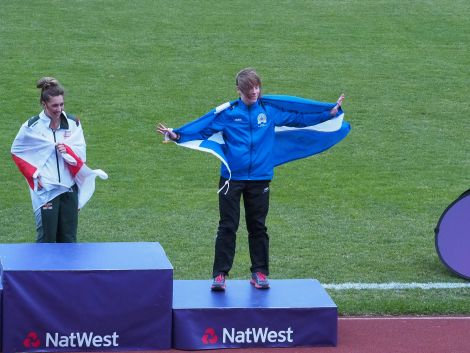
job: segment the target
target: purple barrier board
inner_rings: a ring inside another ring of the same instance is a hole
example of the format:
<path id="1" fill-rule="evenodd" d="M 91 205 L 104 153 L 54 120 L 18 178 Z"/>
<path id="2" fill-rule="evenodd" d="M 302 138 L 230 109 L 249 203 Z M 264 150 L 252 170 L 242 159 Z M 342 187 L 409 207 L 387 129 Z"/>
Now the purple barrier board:
<path id="1" fill-rule="evenodd" d="M 211 281 L 201 280 L 174 280 L 173 303 L 173 348 L 184 350 L 201 350 L 227 348 L 326 346 L 336 346 L 337 342 L 338 310 L 335 304 L 317 280 L 309 279 L 297 279 L 293 280 L 270 280 L 271 288 L 266 290 L 255 289 L 247 280 L 228 280 L 226 292 L 214 292 L 210 290 Z"/>
<path id="2" fill-rule="evenodd" d="M 3 270 L 3 352 L 41 352 L 163 350 L 171 348 L 173 268 L 159 243 L 84 243 L 64 244 L 55 243 L 51 244 L 0 244 L 0 260 Z"/>
<path id="3" fill-rule="evenodd" d="M 441 216 L 435 230 L 435 246 L 440 259 L 446 266 L 456 274 L 466 279 L 470 279 L 470 190 L 467 190 L 448 206 Z"/>

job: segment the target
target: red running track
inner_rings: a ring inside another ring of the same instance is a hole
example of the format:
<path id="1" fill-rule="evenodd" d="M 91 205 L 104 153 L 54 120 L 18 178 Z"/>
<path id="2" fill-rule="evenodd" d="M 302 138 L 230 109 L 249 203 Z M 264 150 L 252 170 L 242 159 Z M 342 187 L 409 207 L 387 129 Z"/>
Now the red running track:
<path id="1" fill-rule="evenodd" d="M 374 353 L 470 353 L 470 316 L 460 317 L 345 317 L 339 318 L 339 332 L 338 343 L 336 347 L 263 348 L 251 349 L 229 349 L 200 351 L 198 352 L 251 353 Z M 168 350 L 166 351 L 152 351 L 152 353 L 175 353 L 188 351 Z M 140 351 L 135 353 L 144 353 Z"/>
<path id="2" fill-rule="evenodd" d="M 470 317 L 389 317 L 369 318 L 339 318 L 339 343 L 337 347 L 320 350 L 315 352 L 356 353 L 460 353 L 470 353 Z"/>

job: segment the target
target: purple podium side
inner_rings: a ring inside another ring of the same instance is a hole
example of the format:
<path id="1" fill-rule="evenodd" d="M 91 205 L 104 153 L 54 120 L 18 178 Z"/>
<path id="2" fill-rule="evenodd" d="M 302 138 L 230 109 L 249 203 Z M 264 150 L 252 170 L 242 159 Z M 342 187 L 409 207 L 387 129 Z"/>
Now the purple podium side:
<path id="1" fill-rule="evenodd" d="M 184 350 L 199 350 L 229 348 L 325 346 L 336 346 L 337 342 L 338 311 L 336 305 L 317 280 L 307 279 L 295 280 L 270 280 L 271 288 L 267 290 L 256 290 L 248 281 L 234 280 L 227 281 L 227 290 L 223 292 L 210 292 L 210 281 L 200 280 L 175 280 L 173 294 L 173 348 Z"/>
<path id="2" fill-rule="evenodd" d="M 3 298 L 3 353 L 24 352 L 109 351 L 158 350 L 171 349 L 171 337 L 173 268 L 159 243 L 77 243 L 73 244 L 0 244 L 0 260 L 2 268 Z"/>

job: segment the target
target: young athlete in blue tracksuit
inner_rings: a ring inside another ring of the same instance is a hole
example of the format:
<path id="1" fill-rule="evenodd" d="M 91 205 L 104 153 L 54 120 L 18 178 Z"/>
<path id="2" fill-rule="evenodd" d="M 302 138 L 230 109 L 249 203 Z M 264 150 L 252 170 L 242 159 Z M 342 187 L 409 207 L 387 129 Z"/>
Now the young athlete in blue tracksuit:
<path id="1" fill-rule="evenodd" d="M 212 290 L 224 291 L 226 286 L 225 279 L 233 264 L 236 242 L 236 234 L 239 224 L 241 195 L 243 195 L 246 222 L 249 238 L 249 246 L 252 278 L 250 282 L 257 288 L 262 289 L 269 288 L 269 238 L 265 224 L 269 206 L 269 185 L 273 175 L 274 166 L 272 156 L 275 133 L 275 126 L 305 127 L 318 124 L 335 117 L 344 98 L 342 95 L 333 110 L 320 113 L 299 113 L 286 111 L 267 105 L 263 105 L 259 99 L 261 95 L 261 79 L 254 69 L 248 68 L 239 72 L 236 77 L 236 84 L 239 100 L 219 113 L 207 127 L 195 134 L 184 134 L 160 124 L 158 131 L 170 139 L 180 143 L 196 139 L 205 139 L 218 132 L 222 132 L 225 143 L 225 155 L 231 170 L 231 178 L 227 192 L 219 192 L 219 205 L 220 217 L 215 246 Z M 222 163 L 219 187 L 222 188 L 230 177 L 230 173 Z"/>

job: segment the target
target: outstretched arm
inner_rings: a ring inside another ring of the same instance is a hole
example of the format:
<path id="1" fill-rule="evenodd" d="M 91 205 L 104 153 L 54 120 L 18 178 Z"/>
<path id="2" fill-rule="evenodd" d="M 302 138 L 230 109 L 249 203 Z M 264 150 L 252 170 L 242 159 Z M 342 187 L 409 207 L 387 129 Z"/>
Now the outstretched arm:
<path id="1" fill-rule="evenodd" d="M 311 112 L 295 111 L 295 109 L 291 110 L 283 110 L 273 105 L 272 107 L 273 111 L 273 115 L 275 118 L 275 125 L 278 126 L 301 127 L 312 126 L 319 124 L 332 119 L 337 116 L 337 114 L 345 97 L 343 93 L 337 100 L 336 104 L 330 104 L 321 107 L 320 112 L 315 111 Z M 272 108 L 268 104 L 267 107 Z"/>

